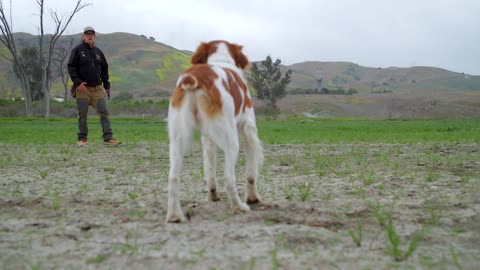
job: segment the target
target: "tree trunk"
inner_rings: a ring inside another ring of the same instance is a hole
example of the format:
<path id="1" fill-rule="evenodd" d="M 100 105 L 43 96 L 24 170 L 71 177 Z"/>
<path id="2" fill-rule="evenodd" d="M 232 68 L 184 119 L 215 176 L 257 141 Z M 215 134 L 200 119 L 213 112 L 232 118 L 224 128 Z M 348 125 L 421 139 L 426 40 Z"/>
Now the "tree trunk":
<path id="1" fill-rule="evenodd" d="M 50 90 L 48 84 L 49 84 L 49 80 L 47 76 L 47 69 L 46 67 L 42 67 L 42 91 L 44 95 L 44 102 L 45 107 L 44 116 L 45 118 L 49 118 L 50 114 Z"/>
<path id="2" fill-rule="evenodd" d="M 68 87 L 68 76 L 65 75 L 63 71 L 62 70 L 61 79 L 64 89 L 64 98 L 65 102 L 67 100 L 69 96 Z"/>
<path id="3" fill-rule="evenodd" d="M 24 98 L 25 110 L 25 114 L 27 118 L 29 118 L 33 116 L 32 103 L 32 101 L 30 89 L 30 85 L 28 80 L 23 72 L 21 72 L 20 75 L 20 81 L 23 94 Z"/>

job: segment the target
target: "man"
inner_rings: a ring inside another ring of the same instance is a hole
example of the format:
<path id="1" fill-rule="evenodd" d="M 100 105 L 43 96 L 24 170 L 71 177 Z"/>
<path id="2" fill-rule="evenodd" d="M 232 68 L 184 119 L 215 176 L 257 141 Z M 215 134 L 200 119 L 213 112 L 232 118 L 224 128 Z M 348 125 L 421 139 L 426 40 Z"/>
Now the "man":
<path id="1" fill-rule="evenodd" d="M 105 145 L 118 146 L 121 142 L 113 138 L 105 98 L 105 94 L 101 88 L 102 83 L 109 98 L 111 93 L 108 70 L 108 64 L 102 51 L 94 45 L 96 34 L 93 27 L 85 27 L 82 38 L 82 43 L 73 49 L 68 64 L 68 70 L 70 77 L 73 82 L 72 90 L 72 94 L 76 99 L 78 115 L 78 146 L 87 146 L 88 142 L 87 138 L 88 134 L 87 118 L 89 105 L 94 107 L 100 116 L 101 124 L 103 131 L 103 140 Z"/>

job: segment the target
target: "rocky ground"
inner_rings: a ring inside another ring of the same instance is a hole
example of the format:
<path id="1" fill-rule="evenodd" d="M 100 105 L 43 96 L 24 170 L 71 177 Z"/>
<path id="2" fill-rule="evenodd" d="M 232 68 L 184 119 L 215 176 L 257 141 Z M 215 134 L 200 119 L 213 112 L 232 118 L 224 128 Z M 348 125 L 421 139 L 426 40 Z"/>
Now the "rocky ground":
<path id="1" fill-rule="evenodd" d="M 394 269 L 477 269 L 480 258 L 480 146 L 476 144 L 338 144 L 312 145 L 265 145 L 266 161 L 261 171 L 259 190 L 264 202 L 254 206 L 251 212 L 233 215 L 228 208 L 222 177 L 218 177 L 221 202 L 207 202 L 205 198 L 200 146 L 196 144 L 187 159 L 181 194 L 183 208 L 190 218 L 185 224 L 165 224 L 167 193 L 168 145 L 125 145 L 110 149 L 94 143 L 88 147 L 80 148 L 68 145 L 38 146 L 0 145 L 0 263 L 2 269 Z M 237 167 L 237 184 L 243 195 L 245 162 L 242 156 Z"/>

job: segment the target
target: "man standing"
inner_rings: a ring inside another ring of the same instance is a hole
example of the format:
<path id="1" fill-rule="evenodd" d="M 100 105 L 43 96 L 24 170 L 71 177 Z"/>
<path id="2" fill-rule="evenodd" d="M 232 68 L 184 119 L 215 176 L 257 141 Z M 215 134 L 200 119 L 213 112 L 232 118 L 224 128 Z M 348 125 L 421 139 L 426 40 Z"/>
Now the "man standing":
<path id="1" fill-rule="evenodd" d="M 94 45 L 96 34 L 93 27 L 85 27 L 82 38 L 82 43 L 72 50 L 68 64 L 68 71 L 73 83 L 72 94 L 76 99 L 78 115 L 78 146 L 84 146 L 88 145 L 87 137 L 88 133 L 87 118 L 89 105 L 94 107 L 100 116 L 101 124 L 103 131 L 103 140 L 105 145 L 118 146 L 121 142 L 113 138 L 105 98 L 105 94 L 101 88 L 102 83 L 108 98 L 111 94 L 108 70 L 108 64 L 102 51 Z"/>

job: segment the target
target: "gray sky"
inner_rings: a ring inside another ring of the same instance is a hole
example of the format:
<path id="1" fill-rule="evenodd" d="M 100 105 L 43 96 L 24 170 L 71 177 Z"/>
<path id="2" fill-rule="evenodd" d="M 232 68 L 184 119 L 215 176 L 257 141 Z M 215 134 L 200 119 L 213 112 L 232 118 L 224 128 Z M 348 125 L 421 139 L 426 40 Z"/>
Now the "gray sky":
<path id="1" fill-rule="evenodd" d="M 292 64 L 305 61 L 347 61 L 370 67 L 389 67 L 432 66 L 480 76 L 480 0 L 276 0 L 266 1 L 256 0 L 128 0 L 83 0 L 93 4 L 80 12 L 73 20 L 68 30 L 68 34 L 80 33 L 84 26 L 91 25 L 100 33 L 126 32 L 154 37 L 158 41 L 180 49 L 194 50 L 201 41 L 223 39 L 244 45 L 244 51 L 251 60 L 263 60 L 267 55 L 281 59 L 283 64 Z M 37 35 L 38 7 L 35 0 L 14 0 L 12 13 L 15 32 L 27 32 Z M 76 0 L 45 0 L 47 7 L 65 14 L 73 9 Z M 47 31 L 52 32 L 52 26 L 47 24 Z M 2 0 L 7 7 L 9 0 Z M 46 16 L 46 22 L 52 21 Z"/>

